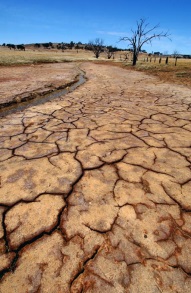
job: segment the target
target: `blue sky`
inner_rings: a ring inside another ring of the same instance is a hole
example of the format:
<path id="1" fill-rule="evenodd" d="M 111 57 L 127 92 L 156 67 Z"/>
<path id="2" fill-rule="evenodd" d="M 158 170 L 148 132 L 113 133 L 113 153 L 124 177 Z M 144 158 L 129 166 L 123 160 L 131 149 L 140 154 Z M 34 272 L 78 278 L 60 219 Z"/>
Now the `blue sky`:
<path id="1" fill-rule="evenodd" d="M 191 54 L 191 0 L 157 0 L 153 1 L 143 0 L 130 1 L 112 0 L 96 0 L 92 1 L 74 0 L 63 1 L 59 0 L 40 0 L 36 1 L 22 0 L 1 0 L 0 5 L 0 25 L 1 29 L 0 36 L 0 44 L 5 43 L 12 43 L 17 44 L 21 43 L 52 42 L 70 42 L 70 41 L 87 43 L 96 38 L 102 38 L 105 45 L 110 45 L 125 48 L 129 45 L 125 42 L 118 42 L 121 37 L 130 36 L 131 29 L 135 28 L 136 21 L 142 18 L 146 18 L 151 27 L 160 23 L 160 31 L 170 31 L 172 42 L 165 38 L 153 41 L 152 45 L 147 45 L 142 48 L 149 52 L 156 51 L 172 53 L 176 50 L 180 53 L 187 54 Z"/>

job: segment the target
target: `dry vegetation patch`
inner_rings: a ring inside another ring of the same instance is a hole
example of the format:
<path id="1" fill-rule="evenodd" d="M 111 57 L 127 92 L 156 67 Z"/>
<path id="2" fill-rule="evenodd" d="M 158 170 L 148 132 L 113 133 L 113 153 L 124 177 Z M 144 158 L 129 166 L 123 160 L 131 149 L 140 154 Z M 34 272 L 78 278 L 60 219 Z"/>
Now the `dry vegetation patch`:
<path id="1" fill-rule="evenodd" d="M 191 59 L 177 59 L 177 66 L 175 66 L 175 58 L 169 58 L 167 66 L 165 63 L 165 57 L 163 57 L 161 62 L 159 65 L 159 57 L 150 57 L 146 54 L 140 54 L 139 59 L 136 66 L 132 67 L 132 58 L 131 54 L 126 51 L 120 51 L 115 53 L 115 59 L 107 59 L 107 55 L 103 52 L 100 55 L 99 59 L 96 59 L 93 52 L 91 51 L 81 49 L 77 50 L 76 49 L 68 50 L 63 51 L 55 49 L 34 49 L 30 48 L 25 51 L 11 50 L 6 47 L 0 46 L 0 66 L 23 65 L 29 64 L 50 63 L 72 62 L 77 61 L 92 61 L 98 63 L 110 65 L 117 66 L 130 70 L 135 70 L 145 72 L 154 75 L 158 77 L 163 81 L 174 83 L 181 85 L 191 86 Z M 0 82 L 7 77 L 1 76 Z"/>
<path id="2" fill-rule="evenodd" d="M 175 59 L 173 58 L 169 58 L 169 61 L 167 65 L 165 63 L 165 59 L 164 57 L 161 64 L 158 63 L 158 60 L 154 61 L 148 62 L 141 60 L 137 63 L 137 65 L 135 69 L 141 71 L 154 75 L 158 77 L 163 81 L 175 83 L 181 85 L 191 86 L 191 60 L 189 59 L 178 59 L 177 64 L 177 66 L 173 65 L 175 64 Z"/>
<path id="3" fill-rule="evenodd" d="M 26 51 L 11 50 L 5 47 L 0 46 L 0 66 L 5 65 L 14 65 L 43 63 L 64 62 L 78 61 L 80 60 L 84 61 L 85 60 L 94 60 L 95 58 L 93 52 L 85 50 L 74 50 L 76 49 L 70 50 L 64 50 L 64 51 L 53 49 L 26 49 Z"/>

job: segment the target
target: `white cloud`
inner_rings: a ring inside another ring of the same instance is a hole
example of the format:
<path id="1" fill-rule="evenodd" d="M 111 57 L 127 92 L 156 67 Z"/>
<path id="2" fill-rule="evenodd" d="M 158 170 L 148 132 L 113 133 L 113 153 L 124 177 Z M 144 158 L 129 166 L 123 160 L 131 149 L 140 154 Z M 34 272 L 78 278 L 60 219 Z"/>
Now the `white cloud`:
<path id="1" fill-rule="evenodd" d="M 96 31 L 96 33 L 104 35 L 116 36 L 121 37 L 125 36 L 128 34 L 125 32 L 111 31 Z"/>

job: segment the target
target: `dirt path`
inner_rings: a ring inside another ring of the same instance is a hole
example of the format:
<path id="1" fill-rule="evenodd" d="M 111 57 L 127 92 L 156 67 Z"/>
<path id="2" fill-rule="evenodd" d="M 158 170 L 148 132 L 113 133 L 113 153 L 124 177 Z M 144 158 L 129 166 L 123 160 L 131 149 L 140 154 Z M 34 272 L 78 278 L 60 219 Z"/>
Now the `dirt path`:
<path id="1" fill-rule="evenodd" d="M 1 223 L 0 230 L 0 267 L 2 274 L 0 292 L 5 293 L 20 292 L 62 293 L 73 292 L 118 293 L 191 292 L 191 155 L 191 100 L 190 91 L 184 87 L 161 83 L 155 78 L 140 73 L 109 66 L 85 63 L 80 67 L 87 72 L 88 81 L 76 90 L 59 99 L 0 119 L 1 130 L 0 167 L 1 173 L 0 206 Z"/>

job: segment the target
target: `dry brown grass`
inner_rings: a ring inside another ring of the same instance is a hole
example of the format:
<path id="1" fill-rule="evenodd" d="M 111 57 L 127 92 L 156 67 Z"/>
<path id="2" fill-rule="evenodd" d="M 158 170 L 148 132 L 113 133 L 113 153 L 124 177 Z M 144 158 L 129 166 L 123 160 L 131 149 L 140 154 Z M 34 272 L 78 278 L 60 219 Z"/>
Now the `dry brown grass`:
<path id="1" fill-rule="evenodd" d="M 191 87 L 191 59 L 178 59 L 177 64 L 177 66 L 175 66 L 175 59 L 173 58 L 169 58 L 169 60 L 168 65 L 165 64 L 165 60 L 164 56 L 160 65 L 159 63 L 159 59 L 158 57 L 154 63 L 154 59 L 153 57 L 151 62 L 144 61 L 144 59 L 146 59 L 144 55 L 141 55 L 139 59 L 136 66 L 132 66 L 131 57 L 126 61 L 120 61 L 119 56 L 115 60 L 114 62 L 107 63 L 103 61 L 95 61 L 104 64 L 110 64 L 124 68 L 128 70 L 135 70 L 144 72 L 158 77 L 162 81 L 179 84 L 179 85 L 183 85 Z M 123 53 L 121 53 L 121 56 L 123 56 Z"/>
<path id="2" fill-rule="evenodd" d="M 143 60 L 148 56 L 143 54 L 139 56 L 139 60 L 136 66 L 132 68 L 131 61 L 131 54 L 127 55 L 129 59 L 125 60 L 125 52 L 117 52 L 115 55 L 115 59 L 108 60 L 106 54 L 102 53 L 99 59 L 96 59 L 93 52 L 84 50 L 66 50 L 63 52 L 60 50 L 53 49 L 49 50 L 45 49 L 28 49 L 25 51 L 17 51 L 11 50 L 6 47 L 0 46 L 0 65 L 8 66 L 13 65 L 19 65 L 35 63 L 42 63 L 63 62 L 86 61 L 91 61 L 98 62 L 104 64 L 109 64 L 117 66 L 130 70 L 136 70 L 145 72 L 159 77 L 161 80 L 191 87 L 191 59 L 178 59 L 177 66 L 174 66 L 175 62 L 175 58 L 169 58 L 169 63 L 167 66 L 165 63 L 165 57 L 162 58 L 162 62 L 160 65 L 158 57 L 155 62 L 153 56 L 151 63 L 149 57 L 149 63 Z"/>
<path id="3" fill-rule="evenodd" d="M 89 60 L 95 60 L 95 58 L 93 52 L 88 51 L 84 50 L 78 50 L 78 54 L 76 50 L 65 50 L 63 53 L 61 50 L 51 49 L 52 50 L 44 49 L 34 49 L 36 50 L 30 49 L 26 49 L 26 51 L 11 50 L 6 47 L 4 47 L 0 46 L 0 64 L 1 66 L 8 65 L 18 65 L 36 63 L 62 62 L 80 61 L 81 59 L 82 61 Z M 102 59 L 106 58 L 102 54 L 101 59 Z"/>
<path id="4" fill-rule="evenodd" d="M 169 61 L 167 65 L 165 63 L 165 59 L 164 57 L 161 64 L 158 63 L 158 58 L 155 63 L 152 58 L 152 62 L 145 62 L 142 60 L 139 61 L 135 69 L 138 70 L 146 72 L 146 73 L 154 75 L 158 77 L 163 81 L 174 83 L 181 85 L 191 86 L 191 59 L 179 59 L 177 60 L 177 64 L 175 67 L 175 59 L 173 58 L 169 58 Z"/>

